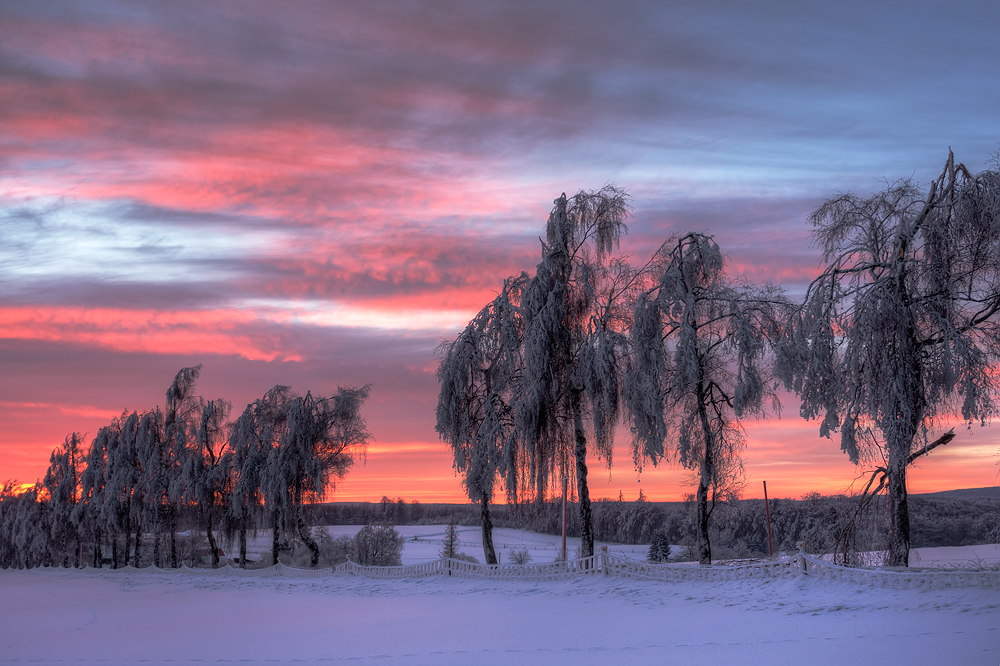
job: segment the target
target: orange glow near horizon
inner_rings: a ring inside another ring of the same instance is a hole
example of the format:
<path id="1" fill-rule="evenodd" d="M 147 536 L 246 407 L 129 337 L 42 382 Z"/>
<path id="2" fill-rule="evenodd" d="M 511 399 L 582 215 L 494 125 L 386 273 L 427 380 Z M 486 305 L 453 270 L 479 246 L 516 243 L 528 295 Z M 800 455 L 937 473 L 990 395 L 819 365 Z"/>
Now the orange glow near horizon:
<path id="1" fill-rule="evenodd" d="M 748 446 L 744 456 L 746 474 L 743 498 L 762 498 L 761 481 L 767 480 L 770 498 L 799 498 L 814 491 L 824 495 L 847 494 L 858 489 L 857 479 L 867 476 L 868 466 L 854 466 L 839 450 L 839 441 L 816 437 L 816 424 L 797 419 L 753 423 L 748 429 Z M 452 466 L 451 452 L 441 441 L 376 441 L 369 446 L 365 459 L 359 459 L 344 478 L 331 487 L 325 501 L 377 501 L 383 496 L 428 502 L 465 503 L 469 501 Z M 945 447 L 940 447 L 913 467 L 908 474 L 909 491 L 913 494 L 998 485 L 998 432 L 975 428 L 971 434 L 956 430 L 958 437 Z M 615 449 L 615 467 L 609 472 L 602 462 L 591 457 L 589 464 L 589 486 L 591 497 L 634 500 L 641 490 L 650 501 L 682 501 L 695 490 L 692 473 L 666 461 L 655 467 L 647 464 L 641 473 L 633 469 L 626 439 L 620 437 Z M 0 410 L 20 410 L 21 418 L 48 411 L 44 408 L 55 407 L 60 417 L 47 419 L 45 428 L 52 436 L 44 441 L 6 442 L 0 451 L 0 480 L 18 480 L 25 489 L 44 475 L 49 453 L 63 440 L 57 433 L 75 431 L 89 433 L 87 443 L 99 427 L 108 423 L 109 411 L 58 406 L 0 404 Z M 502 488 L 498 487 L 495 502 L 504 503 Z M 792 443 L 796 454 L 788 455 Z M 29 436 L 29 430 L 14 434 Z"/>

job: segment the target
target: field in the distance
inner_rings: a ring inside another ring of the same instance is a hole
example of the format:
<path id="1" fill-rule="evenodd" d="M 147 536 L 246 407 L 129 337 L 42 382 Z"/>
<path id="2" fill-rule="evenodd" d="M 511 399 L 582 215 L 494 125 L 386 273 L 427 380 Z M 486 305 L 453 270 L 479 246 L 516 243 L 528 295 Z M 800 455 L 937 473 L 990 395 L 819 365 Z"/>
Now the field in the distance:
<path id="1" fill-rule="evenodd" d="M 911 549 L 909 566 L 938 568 L 983 566 L 992 567 L 1000 566 L 1000 545 L 989 545 Z M 493 531 L 494 546 L 502 563 L 507 563 L 509 550 L 526 548 L 532 556 L 532 562 L 541 563 L 554 561 L 561 548 L 561 537 L 522 530 L 499 528 Z M 402 556 L 402 564 L 414 564 L 438 558 L 446 525 L 397 526 L 396 529 L 405 540 Z M 460 550 L 484 562 L 481 529 L 477 527 L 459 526 Z M 649 549 L 648 545 L 607 544 L 597 541 L 595 551 L 606 545 L 609 551 L 635 560 L 645 560 Z M 270 533 L 263 533 L 251 542 L 250 554 L 255 557 L 265 557 L 270 547 Z M 361 526 L 338 526 L 326 527 L 332 536 L 355 535 Z M 571 559 L 580 543 L 580 538 L 567 537 L 567 550 Z M 674 553 L 681 553 L 683 547 L 673 545 Z"/>
<path id="2" fill-rule="evenodd" d="M 721 666 L 729 663 L 830 665 L 878 663 L 883 666 L 952 664 L 996 666 L 1000 661 L 1000 597 L 995 589 L 881 590 L 811 579 L 760 580 L 722 583 L 665 583 L 598 577 L 558 582 L 482 581 L 442 577 L 383 582 L 359 577 L 293 578 L 241 578 L 228 574 L 160 573 L 39 569 L 0 572 L 0 663 L 192 664 L 197 663 L 359 663 L 451 665 L 496 664 L 672 664 Z M 436 558 L 442 526 L 400 527 L 408 538 L 403 561 L 412 562 Z M 552 560 L 558 537 L 498 529 L 497 544 L 532 544 L 536 562 Z M 959 563 L 1000 556 L 999 546 L 923 550 L 921 559 Z M 462 527 L 463 550 L 477 556 L 478 530 Z M 336 532 L 358 529 L 331 527 Z"/>

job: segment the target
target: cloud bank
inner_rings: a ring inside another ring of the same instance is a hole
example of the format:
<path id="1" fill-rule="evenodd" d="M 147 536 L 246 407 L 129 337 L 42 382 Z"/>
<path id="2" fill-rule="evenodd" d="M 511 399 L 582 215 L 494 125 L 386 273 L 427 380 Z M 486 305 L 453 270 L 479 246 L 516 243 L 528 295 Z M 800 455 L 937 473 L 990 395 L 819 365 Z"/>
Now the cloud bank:
<path id="1" fill-rule="evenodd" d="M 730 270 L 751 280 L 780 282 L 794 295 L 815 274 L 817 257 L 804 220 L 818 202 L 843 190 L 877 190 L 885 179 L 930 180 L 951 147 L 974 171 L 988 163 L 1000 137 L 996 3 L 848 3 L 789 7 L 788 3 L 413 2 L 168 3 L 140 5 L 99 0 L 87 3 L 35 2 L 0 6 L 0 365 L 0 476 L 30 480 L 43 475 L 49 452 L 71 430 L 94 432 L 112 413 L 153 407 L 180 366 L 204 362 L 202 393 L 247 403 L 278 382 L 313 391 L 374 382 L 369 423 L 385 445 L 340 488 L 341 499 L 378 498 L 382 493 L 459 499 L 461 490 L 433 430 L 435 348 L 492 297 L 506 276 L 534 269 L 546 216 L 554 196 L 611 182 L 630 188 L 635 213 L 622 249 L 642 261 L 670 234 L 690 230 L 713 233 L 729 256 Z M 750 427 L 750 478 L 780 478 L 778 461 L 795 461 L 788 494 L 847 486 L 850 467 L 830 462 L 840 454 L 788 405 L 779 426 Z M 674 499 L 686 491 L 677 471 L 637 473 L 618 464 L 606 490 Z M 956 466 L 936 480 L 928 463 L 928 484 L 992 485 L 993 475 Z M 968 441 L 976 452 L 996 450 L 995 436 L 984 431 Z M 796 438 L 769 437 L 787 424 Z"/>

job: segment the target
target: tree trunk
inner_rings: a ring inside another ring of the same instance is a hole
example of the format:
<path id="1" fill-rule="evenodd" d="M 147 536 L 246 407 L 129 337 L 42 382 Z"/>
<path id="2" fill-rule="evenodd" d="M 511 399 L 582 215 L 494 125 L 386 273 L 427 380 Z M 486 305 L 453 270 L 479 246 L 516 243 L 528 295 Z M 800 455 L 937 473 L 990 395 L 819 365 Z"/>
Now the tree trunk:
<path id="1" fill-rule="evenodd" d="M 302 508 L 302 497 L 301 488 L 297 483 L 295 493 L 296 519 L 296 525 L 299 536 L 309 549 L 311 554 L 311 561 L 310 566 L 314 568 L 317 567 L 320 553 L 318 546 L 311 536 L 304 520 Z"/>
<path id="2" fill-rule="evenodd" d="M 179 564 L 177 555 L 176 542 L 177 512 L 174 506 L 172 504 L 168 510 L 169 525 L 170 533 L 170 548 L 171 568 L 178 568 Z"/>
<path id="3" fill-rule="evenodd" d="M 899 437 L 897 441 L 887 442 L 889 459 L 886 471 L 888 500 L 890 515 L 889 537 L 887 565 L 897 567 L 908 567 L 910 544 L 910 528 L 906 479 L 907 468 L 910 463 L 910 451 L 917 429 L 916 425 L 919 421 L 914 416 L 910 428 Z"/>
<path id="4" fill-rule="evenodd" d="M 112 569 L 118 569 L 119 567 L 118 544 L 119 536 L 117 532 L 113 532 L 111 539 L 112 563 Z"/>
<path id="5" fill-rule="evenodd" d="M 96 568 L 102 568 L 102 559 L 103 559 L 101 547 L 101 534 L 99 530 L 95 532 L 95 536 L 93 554 L 93 566 Z"/>
<path id="6" fill-rule="evenodd" d="M 703 468 L 699 480 L 697 491 L 697 545 L 699 561 L 699 565 L 710 565 L 712 561 L 711 547 L 708 529 L 709 523 L 708 496 L 709 485 Z"/>
<path id="7" fill-rule="evenodd" d="M 594 537 L 593 533 L 591 504 L 587 482 L 586 447 L 586 438 L 582 415 L 582 389 L 572 389 L 570 393 L 573 414 L 576 446 L 575 445 L 578 494 L 581 520 L 581 556 L 585 558 L 594 555 Z"/>
<path id="8" fill-rule="evenodd" d="M 908 404 L 901 404 L 897 408 L 896 438 L 885 441 L 888 448 L 887 482 L 890 516 L 890 530 L 887 565 L 907 568 L 910 548 L 910 527 L 906 481 L 907 466 L 911 463 L 910 453 L 921 422 L 925 402 L 922 389 L 922 375 L 918 360 L 914 360 L 909 373 L 904 373 L 903 379 L 907 382 L 904 394 L 908 400 Z M 911 326 L 905 341 L 909 346 L 909 358 L 918 359 L 915 329 Z"/>
<path id="9" fill-rule="evenodd" d="M 211 511 L 209 511 L 207 525 L 207 538 L 209 543 L 211 555 L 211 564 L 212 568 L 216 568 L 219 564 L 219 558 L 217 545 L 213 533 L 213 516 Z"/>
<path id="10" fill-rule="evenodd" d="M 906 282 L 907 272 L 904 259 L 912 237 L 901 236 L 894 277 L 895 307 L 906 316 L 897 340 L 896 358 L 908 361 L 909 367 L 904 363 L 896 368 L 897 375 L 902 384 L 902 388 L 892 406 L 895 419 L 881 428 L 886 437 L 886 445 L 888 449 L 887 482 L 890 516 L 890 529 L 887 565 L 907 568 L 910 548 L 910 530 L 906 481 L 906 473 L 914 440 L 919 429 L 926 402 L 923 387 L 920 346 L 911 308 L 912 300 L 907 290 Z"/>
<path id="11" fill-rule="evenodd" d="M 135 539 L 134 562 L 134 566 L 138 567 L 140 564 L 140 559 L 142 551 L 142 526 L 140 524 L 136 526 Z"/>
<path id="12" fill-rule="evenodd" d="M 131 528 L 130 521 L 126 513 L 124 532 L 124 558 L 123 566 L 128 566 L 130 562 L 131 534 Z"/>
<path id="13" fill-rule="evenodd" d="M 245 569 L 246 567 L 247 539 L 247 531 L 245 526 L 241 526 L 239 534 L 239 556 L 240 568 Z"/>
<path id="14" fill-rule="evenodd" d="M 485 490 L 482 494 L 481 507 L 482 533 L 485 559 L 488 565 L 494 565 L 498 564 L 492 536 L 493 526 L 489 508 L 489 497 Z"/>
<path id="15" fill-rule="evenodd" d="M 704 452 L 700 467 L 699 480 L 697 491 L 697 532 L 699 564 L 704 565 L 710 565 L 712 560 L 709 532 L 709 520 L 711 512 L 709 506 L 708 493 L 711 486 L 715 470 L 714 455 L 714 439 L 708 418 L 707 409 L 705 403 L 707 399 L 704 389 L 703 382 L 699 381 L 696 388 L 699 416 L 703 432 Z"/>
<path id="16" fill-rule="evenodd" d="M 61 564 L 62 568 L 68 568 L 69 559 L 68 542 L 67 530 L 63 528 L 60 534 L 60 549 L 63 554 L 63 559 Z"/>
<path id="17" fill-rule="evenodd" d="M 274 509 L 272 523 L 272 564 L 275 565 L 279 563 L 279 511 Z"/>
<path id="18" fill-rule="evenodd" d="M 160 541 L 161 531 L 159 518 L 153 531 L 153 564 L 157 567 L 161 567 L 160 546 Z"/>
<path id="19" fill-rule="evenodd" d="M 907 567 L 910 547 L 910 530 L 906 481 L 906 466 L 899 467 L 891 462 L 887 471 L 888 480 L 887 485 L 890 514 L 890 529 L 887 565 L 898 567 Z"/>

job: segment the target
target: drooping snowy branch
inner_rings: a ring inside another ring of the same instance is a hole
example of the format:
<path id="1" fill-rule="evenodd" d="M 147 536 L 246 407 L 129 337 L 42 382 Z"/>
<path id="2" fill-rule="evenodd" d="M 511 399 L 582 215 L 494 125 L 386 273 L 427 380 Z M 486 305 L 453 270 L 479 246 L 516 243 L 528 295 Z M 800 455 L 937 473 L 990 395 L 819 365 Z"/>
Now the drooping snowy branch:
<path id="1" fill-rule="evenodd" d="M 669 451 L 665 444 L 672 429 L 677 429 L 674 450 L 681 464 L 697 474 L 699 561 L 711 563 L 711 547 L 708 535 L 709 516 L 717 498 L 736 493 L 742 477 L 741 454 L 746 442 L 739 419 L 748 415 L 764 415 L 769 397 L 777 408 L 765 355 L 777 340 L 779 315 L 788 306 L 777 288 L 734 284 L 725 274 L 722 251 L 710 236 L 689 234 L 664 243 L 655 264 L 660 274 L 655 285 L 636 299 L 631 338 L 632 361 L 626 379 L 630 389 L 624 393 L 633 427 L 633 456 L 639 466 L 646 458 L 655 463 Z"/>

